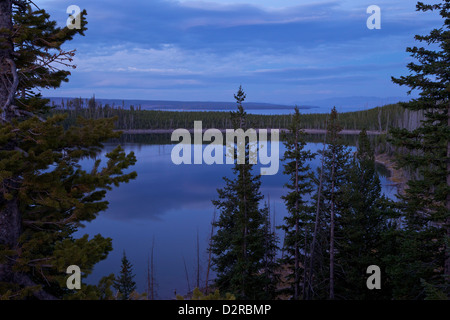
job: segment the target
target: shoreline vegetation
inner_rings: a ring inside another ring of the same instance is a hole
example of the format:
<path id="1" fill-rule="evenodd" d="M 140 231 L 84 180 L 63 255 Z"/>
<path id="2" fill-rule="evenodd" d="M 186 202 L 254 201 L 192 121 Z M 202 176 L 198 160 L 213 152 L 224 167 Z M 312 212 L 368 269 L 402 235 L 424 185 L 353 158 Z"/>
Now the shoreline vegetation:
<path id="1" fill-rule="evenodd" d="M 199 110 L 195 111 L 145 110 L 138 106 L 127 107 L 106 104 L 104 105 L 94 98 L 88 99 L 79 98 L 62 100 L 60 105 L 52 105 L 50 114 L 66 114 L 67 118 L 64 122 L 65 128 L 75 124 L 79 116 L 88 119 L 98 119 L 116 117 L 115 129 L 131 133 L 167 133 L 176 128 L 194 129 L 194 121 L 202 121 L 202 129 L 214 128 L 221 129 L 234 128 L 229 118 L 229 112 Z M 339 113 L 338 120 L 344 135 L 347 131 L 351 134 L 357 134 L 363 129 L 367 130 L 367 134 L 388 132 L 392 128 L 404 128 L 410 130 L 416 129 L 424 118 L 423 112 L 415 112 L 406 109 L 397 104 L 392 104 L 365 110 Z M 292 120 L 292 114 L 247 114 L 247 127 L 254 128 L 263 128 L 284 129 L 289 127 Z M 301 113 L 300 126 L 305 130 L 312 130 L 309 132 L 325 132 L 329 115 L 325 113 L 306 113 Z"/>

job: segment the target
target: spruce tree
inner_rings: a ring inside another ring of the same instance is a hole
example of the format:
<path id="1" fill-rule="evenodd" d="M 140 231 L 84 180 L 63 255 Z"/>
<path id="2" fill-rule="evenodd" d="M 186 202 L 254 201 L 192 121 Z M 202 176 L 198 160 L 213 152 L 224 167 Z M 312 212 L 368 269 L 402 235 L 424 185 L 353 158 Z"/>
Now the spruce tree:
<path id="1" fill-rule="evenodd" d="M 119 299 L 126 300 L 130 299 L 130 295 L 134 292 L 136 288 L 136 284 L 134 280 L 135 275 L 133 273 L 133 267 L 127 258 L 124 250 L 123 256 L 121 262 L 121 269 L 119 274 L 116 278 L 114 282 L 114 288 L 118 291 L 119 295 Z"/>
<path id="2" fill-rule="evenodd" d="M 305 295 L 300 289 L 305 290 L 307 254 L 311 241 L 314 209 L 305 197 L 313 191 L 312 184 L 312 172 L 310 166 L 307 162 L 314 159 L 315 155 L 310 150 L 306 150 L 305 134 L 301 127 L 301 117 L 298 107 L 296 107 L 289 130 L 284 136 L 284 144 L 286 148 L 283 159 L 284 163 L 284 174 L 289 175 L 289 181 L 284 186 L 290 190 L 288 194 L 282 197 L 284 201 L 289 214 L 284 219 L 285 223 L 281 227 L 285 234 L 284 243 L 284 248 L 285 256 L 281 263 L 288 265 L 291 272 L 287 279 L 292 283 L 291 295 L 294 301 Z M 300 283 L 303 278 L 303 284 Z"/>
<path id="3" fill-rule="evenodd" d="M 104 199 L 106 192 L 115 186 L 135 178 L 136 172 L 124 173 L 136 160 L 134 154 L 125 154 L 123 149 L 118 147 L 106 155 L 107 162 L 102 167 L 100 159 L 93 161 L 102 149 L 102 142 L 120 135 L 114 131 L 114 119 L 80 120 L 68 129 L 63 128 L 64 115 L 49 115 L 48 100 L 40 97 L 39 89 L 57 88 L 69 78 L 74 52 L 62 50 L 62 45 L 77 35 L 83 35 L 86 30 L 86 11 L 81 12 L 81 29 L 59 28 L 45 11 L 34 7 L 31 0 L 6 0 L 0 2 L 0 132 L 0 295 L 2 299 L 34 297 L 40 299 L 52 299 L 66 297 L 76 292 L 66 288 L 67 267 L 78 264 L 84 277 L 91 273 L 94 265 L 107 257 L 108 252 L 112 250 L 111 239 L 97 235 L 90 239 L 86 235 L 78 239 L 73 238 L 74 232 L 85 222 L 91 221 L 109 206 Z M 105 278 L 99 288 L 84 285 L 74 294 L 79 298 L 101 297 L 109 281 Z M 80 166 L 80 160 L 91 158 L 95 165 L 88 171 Z"/>
<path id="4" fill-rule="evenodd" d="M 349 161 L 349 148 L 342 143 L 339 133 L 342 129 L 338 120 L 338 112 L 334 106 L 331 112 L 327 130 L 328 147 L 325 153 L 325 172 L 327 172 L 323 192 L 324 198 L 329 201 L 329 226 L 330 230 L 329 239 L 329 299 L 335 299 L 335 284 L 336 268 L 335 260 L 337 221 L 343 202 L 343 192 L 342 188 L 347 181 Z"/>
<path id="5" fill-rule="evenodd" d="M 383 234 L 387 229 L 387 215 L 388 201 L 381 192 L 381 184 L 376 170 L 374 151 L 364 129 L 359 135 L 357 152 L 351 161 L 348 171 L 348 177 L 346 183 L 342 187 L 342 208 L 340 212 L 336 261 L 341 271 L 336 280 L 336 295 L 341 298 L 355 300 L 389 298 L 389 290 L 383 286 L 383 290 L 368 290 L 366 284 L 367 275 L 366 271 L 368 266 L 377 265 L 384 268 Z"/>
<path id="6" fill-rule="evenodd" d="M 343 206 L 343 191 L 342 187 L 347 183 L 350 154 L 350 149 L 343 143 L 342 138 L 339 133 L 342 129 L 339 123 L 338 112 L 334 106 L 327 123 L 326 148 L 322 155 L 324 164 L 323 169 L 318 167 L 316 182 L 318 192 L 313 196 L 314 202 L 314 206 L 319 208 L 319 213 L 318 226 L 313 229 L 317 230 L 315 237 L 316 238 L 315 249 L 311 254 L 311 260 L 312 267 L 308 276 L 309 280 L 308 298 L 331 299 L 335 299 L 336 255 L 336 234 L 338 231 L 338 219 Z M 318 199 L 320 180 L 322 176 L 322 183 L 320 192 L 321 196 L 319 202 Z"/>
<path id="7" fill-rule="evenodd" d="M 397 163 L 399 167 L 408 168 L 413 174 L 413 178 L 409 180 L 404 194 L 400 195 L 405 225 L 402 242 L 402 259 L 398 258 L 397 277 L 404 278 L 402 289 L 397 290 L 397 296 L 403 298 L 413 298 L 424 297 L 421 279 L 450 295 L 450 245 L 450 87 L 450 80 L 448 73 L 450 66 L 450 0 L 444 0 L 436 4 L 417 3 L 417 12 L 438 11 L 443 20 L 443 26 L 432 30 L 427 36 L 416 35 L 414 39 L 425 46 L 410 47 L 406 49 L 416 61 L 406 65 L 411 74 L 392 79 L 394 83 L 411 88 L 407 93 L 418 92 L 419 97 L 407 103 L 401 103 L 402 107 L 412 111 L 424 111 L 425 118 L 417 129 L 409 131 L 405 129 L 390 129 L 391 143 L 398 148 Z M 408 288 L 403 284 L 408 283 Z"/>
<path id="8" fill-rule="evenodd" d="M 212 237 L 211 246 L 213 268 L 217 272 L 216 285 L 221 292 L 227 292 L 235 294 L 240 299 L 268 299 L 273 297 L 273 292 L 267 292 L 266 288 L 273 287 L 267 284 L 272 281 L 269 274 L 265 270 L 268 253 L 273 251 L 274 242 L 267 241 L 267 212 L 260 208 L 260 202 L 263 198 L 260 192 L 260 176 L 252 173 L 253 165 L 249 163 L 249 142 L 245 140 L 245 164 L 235 164 L 233 168 L 234 179 L 224 177 L 225 187 L 218 190 L 218 200 L 214 200 L 213 203 L 220 213 L 219 218 L 214 224 L 217 229 L 216 234 Z M 237 104 L 237 111 L 230 114 L 235 128 L 247 129 L 246 113 L 241 103 L 245 100 L 245 94 L 241 86 L 235 96 Z M 237 155 L 236 147 L 232 150 L 227 150 Z"/>

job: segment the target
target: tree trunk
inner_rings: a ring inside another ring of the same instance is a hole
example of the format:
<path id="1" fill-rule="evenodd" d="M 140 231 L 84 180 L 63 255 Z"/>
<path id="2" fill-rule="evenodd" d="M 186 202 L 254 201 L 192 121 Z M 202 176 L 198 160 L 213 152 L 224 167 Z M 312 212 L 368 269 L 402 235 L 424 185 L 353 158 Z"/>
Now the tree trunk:
<path id="1" fill-rule="evenodd" d="M 191 291 L 189 277 L 187 268 L 186 263 L 184 256 L 181 258 L 183 258 L 183 262 L 185 271 L 186 281 L 187 281 L 188 295 Z"/>
<path id="2" fill-rule="evenodd" d="M 18 80 L 15 63 L 12 58 L 14 49 L 12 38 L 13 25 L 12 20 L 12 0 L 0 0 L 0 38 L 2 42 L 0 49 L 0 122 L 5 121 L 9 122 L 14 117 L 14 113 L 11 108 L 18 85 Z M 4 196 L 9 190 L 18 188 L 18 183 L 11 180 L 5 180 L 0 188 L 0 246 L 3 246 L 14 251 L 18 250 L 18 240 L 22 232 L 21 214 L 19 208 L 19 202 L 16 196 L 9 200 L 5 199 Z M 5 282 L 14 283 L 23 287 L 33 287 L 38 286 L 28 275 L 13 271 L 13 267 L 16 257 L 8 256 L 4 262 L 0 264 L 0 282 Z M 55 297 L 42 290 L 37 290 L 33 292 L 35 298 L 40 299 L 53 300 Z M 13 148 L 12 145 L 7 148 Z"/>
<path id="3" fill-rule="evenodd" d="M 246 172 L 244 168 L 243 169 L 242 174 L 243 172 L 244 193 L 243 201 L 244 205 L 244 218 L 243 239 L 243 259 L 244 263 L 247 263 L 247 232 L 248 234 L 247 225 L 247 211 L 246 194 L 247 190 L 245 186 Z M 246 290 L 246 274 L 247 270 L 242 270 L 242 284 L 241 293 L 244 297 L 245 296 Z"/>
<path id="4" fill-rule="evenodd" d="M 155 294 L 154 285 L 155 281 L 154 274 L 154 248 L 155 242 L 153 237 L 152 243 L 151 254 L 151 258 L 149 263 L 148 278 L 148 297 L 150 300 L 154 300 L 155 298 Z"/>
<path id="5" fill-rule="evenodd" d="M 311 299 L 312 293 L 312 285 L 313 269 L 313 265 L 315 254 L 315 246 L 317 237 L 319 221 L 320 207 L 321 194 L 322 190 L 323 177 L 324 163 L 326 143 L 326 133 L 324 138 L 321 165 L 318 194 L 316 211 L 315 220 L 314 232 L 311 247 L 309 265 L 308 284 L 307 299 Z"/>
<path id="6" fill-rule="evenodd" d="M 335 220 L 334 222 L 335 214 L 334 210 L 335 208 L 334 190 L 335 186 L 335 153 L 333 153 L 332 178 L 331 176 L 332 181 L 331 202 L 331 208 L 330 231 L 330 285 L 329 299 L 333 299 L 335 298 L 334 293 L 334 238 Z"/>
<path id="7" fill-rule="evenodd" d="M 200 261 L 199 244 L 199 233 L 197 228 L 197 261 L 197 267 L 196 282 L 196 286 L 199 290 L 200 288 Z"/>
<path id="8" fill-rule="evenodd" d="M 209 276 L 211 265 L 212 252 L 211 249 L 211 244 L 214 232 L 214 225 L 216 218 L 216 211 L 214 208 L 214 214 L 213 219 L 211 225 L 211 231 L 209 241 L 209 253 L 207 271 L 206 275 L 205 288 L 205 293 L 207 296 L 208 292 L 208 286 Z"/>
<path id="9" fill-rule="evenodd" d="M 10 249 L 15 250 L 17 247 L 19 237 L 21 233 L 21 217 L 18 205 L 18 200 L 16 198 L 10 201 L 4 201 L 2 196 L 0 196 L 0 245 L 6 245 Z M 0 264 L 0 282 L 13 282 L 14 274 L 12 270 L 13 263 L 8 257 L 6 262 L 5 260 L 4 263 Z"/>
<path id="10" fill-rule="evenodd" d="M 298 194 L 299 190 L 298 179 L 298 168 L 299 162 L 297 158 L 296 162 L 295 183 L 295 188 L 297 195 L 297 197 L 295 205 L 295 275 L 294 301 L 298 299 L 299 281 L 299 251 L 298 236 L 299 232 L 298 205 Z M 298 130 L 296 133 L 296 139 L 295 144 L 296 152 L 298 152 Z"/>
<path id="11" fill-rule="evenodd" d="M 147 296 L 149 300 L 154 300 L 151 297 L 151 279 L 150 262 L 150 257 L 148 258 L 147 267 Z"/>
<path id="12" fill-rule="evenodd" d="M 305 226 L 305 230 L 304 243 L 305 253 L 303 261 L 303 274 L 302 293 L 302 299 L 305 300 L 306 298 L 306 289 L 307 267 L 306 269 L 307 261 L 307 247 L 308 245 L 307 240 L 307 236 L 309 236 L 309 235 Z"/>
<path id="13" fill-rule="evenodd" d="M 8 118 L 8 104 L 11 88 L 11 67 L 9 61 L 11 58 L 13 50 L 13 44 L 11 39 L 12 25 L 12 7 L 11 0 L 0 0 L 0 38 L 2 41 L 0 48 L 0 114 L 1 118 L 6 119 Z"/>
<path id="14" fill-rule="evenodd" d="M 12 10 L 11 0 L 2 0 L 0 3 L 0 31 L 0 37 L 2 40 L 2 46 L 0 49 L 0 117 L 6 120 L 10 120 L 9 109 L 9 105 L 11 104 L 10 93 L 12 89 L 11 70 L 11 64 L 7 61 L 11 59 L 13 49 L 13 45 L 11 40 L 12 22 L 11 14 Z M 9 181 L 4 181 L 2 187 L 0 187 L 0 245 L 4 245 L 13 250 L 17 247 L 18 239 L 21 232 L 21 218 L 19 210 L 17 197 L 7 201 L 2 194 L 6 193 L 13 182 Z M 12 259 L 8 259 L 0 265 L 0 282 L 12 282 L 14 278 L 14 274 L 12 271 Z"/>
<path id="15" fill-rule="evenodd" d="M 450 249 L 447 243 L 445 261 L 444 273 L 449 280 L 450 278 L 450 252 L 449 254 Z M 447 187 L 450 188 L 450 160 L 449 162 L 450 156 L 450 141 L 447 141 Z M 446 226 L 447 238 L 450 242 L 450 218 L 449 216 L 446 220 Z M 450 193 L 447 193 L 446 206 L 448 214 L 450 211 Z M 448 125 L 450 128 L 450 105 L 447 109 Z"/>
<path id="16" fill-rule="evenodd" d="M 379 131 L 381 134 L 382 130 L 381 117 L 381 110 L 382 110 L 380 107 L 378 114 L 378 119 Z"/>

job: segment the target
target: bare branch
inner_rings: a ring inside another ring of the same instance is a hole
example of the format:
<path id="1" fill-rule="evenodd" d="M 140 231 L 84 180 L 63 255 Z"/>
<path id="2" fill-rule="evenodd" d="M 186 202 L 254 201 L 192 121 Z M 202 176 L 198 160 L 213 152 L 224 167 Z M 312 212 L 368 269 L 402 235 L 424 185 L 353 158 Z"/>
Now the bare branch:
<path id="1" fill-rule="evenodd" d="M 6 124 L 12 123 L 1 116 L 0 117 L 0 122 L 2 122 Z"/>
<path id="2" fill-rule="evenodd" d="M 26 8 L 26 4 L 23 2 L 16 0 L 12 0 L 12 3 L 17 6 L 18 6 L 22 9 L 25 10 Z"/>
<path id="3" fill-rule="evenodd" d="M 17 112 L 23 115 L 27 115 L 31 117 L 37 117 L 41 122 L 45 122 L 46 120 L 42 118 L 31 112 L 19 109 L 17 109 Z M 39 135 L 37 134 L 31 133 L 34 135 Z"/>
<path id="4" fill-rule="evenodd" d="M 29 154 L 27 152 L 20 148 L 16 147 L 13 149 L 20 152 L 26 157 L 28 157 Z"/>
<path id="5" fill-rule="evenodd" d="M 14 98 L 14 96 L 17 90 L 19 82 L 19 78 L 17 74 L 16 65 L 14 61 L 12 59 L 6 58 L 5 61 L 9 63 L 11 67 L 11 72 L 13 76 L 13 82 L 9 91 L 8 97 L 2 110 L 6 110 L 12 103 Z"/>
<path id="6" fill-rule="evenodd" d="M 12 2 L 13 4 L 18 6 L 22 9 L 27 9 L 26 3 L 28 2 L 32 4 L 39 10 L 41 10 L 32 0 L 28 0 L 25 2 L 18 0 L 12 0 Z"/>

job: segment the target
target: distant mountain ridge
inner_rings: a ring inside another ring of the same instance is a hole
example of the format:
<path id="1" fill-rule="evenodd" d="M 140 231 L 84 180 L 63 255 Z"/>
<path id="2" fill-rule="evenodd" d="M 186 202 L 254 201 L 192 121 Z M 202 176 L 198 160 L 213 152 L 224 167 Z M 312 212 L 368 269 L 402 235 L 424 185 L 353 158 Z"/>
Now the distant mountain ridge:
<path id="1" fill-rule="evenodd" d="M 137 107 L 140 106 L 144 110 L 184 110 L 188 111 L 195 110 L 234 110 L 236 103 L 232 102 L 197 101 L 180 101 L 158 100 L 142 100 L 120 99 L 110 99 L 96 98 L 96 101 L 101 103 L 103 105 L 110 104 L 108 105 L 123 106 L 128 109 L 131 106 Z M 269 103 L 249 102 L 244 102 L 243 104 L 245 108 L 250 109 L 293 109 L 294 105 L 273 104 Z M 70 97 L 47 97 L 50 99 L 50 103 L 54 103 L 56 105 L 60 105 L 63 100 L 65 104 L 67 101 L 76 98 Z M 318 107 L 313 106 L 303 105 L 298 107 L 301 109 L 313 109 Z M 90 99 L 82 98 L 84 100 L 88 100 Z"/>

